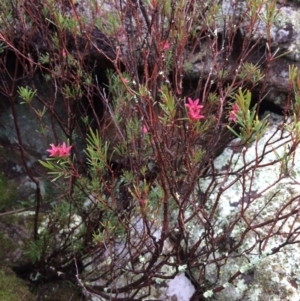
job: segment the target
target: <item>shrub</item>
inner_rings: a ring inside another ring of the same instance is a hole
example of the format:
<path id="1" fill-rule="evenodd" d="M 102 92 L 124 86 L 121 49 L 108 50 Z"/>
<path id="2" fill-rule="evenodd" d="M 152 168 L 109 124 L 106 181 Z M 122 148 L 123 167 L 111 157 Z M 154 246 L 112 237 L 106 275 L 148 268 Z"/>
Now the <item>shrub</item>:
<path id="1" fill-rule="evenodd" d="M 0 4 L 3 12 L 0 25 L 1 63 L 4 83 L 2 91 L 10 100 L 21 152 L 24 152 L 15 109 L 17 96 L 35 112 L 40 122 L 39 132 L 52 147 L 52 157 L 40 162 L 47 168 L 63 203 L 69 204 L 69 224 L 76 213 L 84 225 L 75 224 L 68 233 L 64 232 L 67 214 L 54 210 L 49 218 L 49 232 L 38 231 L 38 219 L 40 199 L 39 184 L 27 166 L 28 173 L 37 186 L 37 203 L 35 233 L 32 252 L 42 274 L 54 266 L 54 272 L 66 273 L 70 264 L 75 263 L 75 270 L 71 271 L 84 290 L 107 300 L 120 300 L 124 297 L 141 300 L 151 294 L 150 288 L 184 271 L 188 274 L 196 289 L 194 298 L 206 298 L 224 289 L 218 282 L 219 276 L 213 281 L 208 281 L 205 276 L 213 265 L 217 272 L 233 256 L 240 265 L 227 279 L 232 282 L 253 266 L 245 267 L 244 262 L 239 260 L 252 249 L 239 251 L 247 233 L 255 230 L 251 225 L 257 221 L 258 215 L 243 229 L 239 240 L 227 243 L 231 233 L 238 223 L 244 221 L 247 208 L 238 211 L 235 219 L 221 230 L 214 221 L 221 206 L 221 197 L 233 184 L 217 189 L 218 176 L 234 173 L 239 180 L 247 175 L 249 163 L 240 170 L 232 170 L 231 160 L 225 170 L 216 172 L 212 163 L 234 136 L 239 138 L 238 147 L 247 149 L 261 138 L 268 125 L 267 117 L 261 118 L 258 113 L 265 89 L 268 67 L 276 58 L 271 45 L 271 27 L 277 14 L 275 1 L 234 1 L 231 8 L 216 1 L 168 0 L 114 2 L 108 6 L 104 1 L 83 3 L 84 12 L 81 3 L 45 0 Z M 290 131 L 297 131 L 290 150 L 295 149 L 299 142 L 298 135 L 299 106 L 297 97 L 299 89 L 298 70 L 291 66 L 290 75 L 291 95 L 296 94 L 296 105 L 287 104 L 286 111 L 292 110 L 295 114 Z M 263 46 L 265 54 L 263 67 L 247 62 L 248 57 Z M 197 61 L 201 72 L 197 84 L 189 88 L 188 76 L 196 72 L 191 61 Z M 262 19 L 266 26 L 266 40 L 255 39 L 257 23 Z M 62 141 L 72 145 L 65 156 L 56 156 L 55 147 L 62 147 Z M 209 185 L 204 191 L 201 185 L 206 177 L 213 177 Z M 261 90 L 254 106 L 252 97 L 255 88 Z M 195 237 L 189 227 L 200 226 L 201 230 Z M 261 249 L 259 255 L 267 256 L 280 251 L 279 246 L 266 255 Z M 257 167 L 264 156 L 264 152 L 257 157 L 253 168 Z M 215 199 L 209 199 L 211 189 L 219 190 Z M 53 120 L 52 126 L 44 122 L 46 115 Z M 282 245 L 295 243 L 296 238 L 288 239 Z M 62 233 L 61 244 L 52 239 Z M 14 70 L 7 62 L 12 56 L 14 61 Z M 41 103 L 44 109 L 36 109 L 35 102 Z M 294 156 L 291 150 L 285 154 L 287 158 Z M 51 130 L 55 141 L 48 141 Z M 275 225 L 280 219 L 274 216 L 272 221 Z M 57 258 L 63 256 L 63 263 Z M 286 218 L 296 214 L 292 212 Z"/>

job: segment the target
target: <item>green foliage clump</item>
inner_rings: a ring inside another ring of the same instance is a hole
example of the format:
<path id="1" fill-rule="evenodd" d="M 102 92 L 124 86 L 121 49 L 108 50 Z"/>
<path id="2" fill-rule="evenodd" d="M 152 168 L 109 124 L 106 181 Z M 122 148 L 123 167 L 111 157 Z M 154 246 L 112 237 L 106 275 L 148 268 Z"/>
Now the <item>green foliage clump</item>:
<path id="1" fill-rule="evenodd" d="M 248 204 L 237 214 L 236 221 L 227 229 L 220 231 L 214 222 L 218 212 L 222 210 L 221 197 L 230 187 L 223 187 L 212 202 L 208 191 L 200 191 L 200 182 L 212 174 L 211 188 L 217 191 L 219 174 L 215 173 L 214 160 L 234 136 L 239 138 L 237 148 L 247 148 L 262 137 L 268 126 L 268 117 L 260 119 L 258 109 L 266 91 L 266 78 L 270 65 L 277 57 L 271 46 L 272 38 L 271 29 L 277 15 L 276 1 L 255 0 L 243 1 L 240 8 L 237 2 L 227 13 L 221 1 L 173 0 L 162 1 L 158 0 L 114 2 L 108 14 L 104 2 L 84 2 L 92 18 L 81 12 L 81 3 L 47 0 L 42 11 L 31 1 L 15 8 L 13 21 L 1 19 L 1 26 L 17 29 L 17 39 L 13 31 L 1 38 L 0 51 L 5 56 L 1 68 L 9 58 L 6 48 L 15 53 L 16 61 L 23 67 L 21 80 L 16 70 L 14 75 L 7 71 L 4 77 L 17 82 L 18 89 L 8 81 L 3 86 L 12 88 L 4 95 L 14 95 L 14 90 L 39 118 L 47 144 L 51 145 L 50 158 L 41 158 L 40 162 L 55 190 L 44 198 L 54 204 L 43 217 L 40 212 L 41 200 L 36 196 L 34 240 L 28 245 L 27 254 L 44 278 L 49 271 L 65 275 L 71 263 L 76 266 L 71 272 L 81 286 L 90 290 L 89 282 L 104 281 L 93 290 L 106 300 L 126 297 L 140 299 L 150 297 L 142 289 L 149 289 L 149 284 L 172 278 L 185 267 L 196 284 L 200 298 L 212 296 L 221 290 L 206 279 L 207 270 L 213 266 L 217 274 L 222 266 L 229 258 L 246 256 L 252 249 L 238 253 L 241 243 L 231 239 L 231 232 L 240 222 L 244 222 Z M 249 62 L 256 51 L 261 52 L 260 39 L 255 38 L 258 21 L 266 24 L 266 46 L 263 52 L 262 66 Z M 289 130 L 296 131 L 295 146 L 300 140 L 300 101 L 299 92 L 296 96 L 295 123 Z M 290 87 L 298 92 L 300 85 L 297 69 L 291 68 Z M 37 73 L 53 92 L 47 94 L 40 88 L 42 83 L 35 79 Z M 191 74 L 197 74 L 197 85 L 190 83 L 190 89 L 183 86 Z M 86 262 L 84 275 L 77 271 L 76 258 Z M 252 90 L 261 88 L 259 99 L 255 106 L 252 102 Z M 247 177 L 247 167 L 235 173 L 236 181 Z M 200 228 L 195 241 L 191 240 L 192 224 Z M 230 161 L 222 173 L 228 177 L 231 172 Z M 46 114 L 51 117 L 51 124 L 43 125 Z M 42 110 L 35 109 L 35 100 L 44 106 Z M 57 151 L 67 142 L 68 152 Z M 254 194 L 249 190 L 247 203 L 251 203 Z M 234 273 L 228 277 L 232 283 L 239 275 Z M 246 231 L 254 230 L 255 217 Z M 63 134 L 63 141 L 55 128 L 59 126 Z M 54 132 L 51 142 L 47 135 L 48 131 Z M 32 180 L 36 179 L 36 175 L 27 170 Z M 41 215 L 44 219 L 38 228 L 37 224 Z M 188 56 L 198 57 L 193 63 Z M 24 150 L 19 137 L 20 151 Z M 18 116 L 14 116 L 16 128 Z M 16 100 L 11 96 L 11 105 Z"/>

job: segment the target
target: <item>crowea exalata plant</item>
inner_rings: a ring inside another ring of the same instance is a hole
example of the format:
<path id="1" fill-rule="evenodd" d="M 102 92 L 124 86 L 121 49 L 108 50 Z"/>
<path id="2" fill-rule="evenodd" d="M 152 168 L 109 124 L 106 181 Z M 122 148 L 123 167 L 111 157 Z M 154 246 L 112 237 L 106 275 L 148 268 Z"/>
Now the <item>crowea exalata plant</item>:
<path id="1" fill-rule="evenodd" d="M 42 10 L 35 1 L 29 0 L 15 7 L 6 1 L 0 3 L 1 81 L 0 93 L 8 97 L 16 131 L 16 139 L 26 171 L 36 186 L 35 234 L 32 249 L 34 268 L 47 279 L 50 267 L 65 273 L 65 279 L 76 280 L 86 295 L 105 300 L 169 299 L 172 289 L 168 285 L 188 274 L 193 291 L 192 299 L 221 298 L 238 288 L 239 298 L 258 295 L 256 291 L 248 289 L 243 279 L 250 270 L 261 278 L 264 262 L 297 244 L 297 230 L 289 220 L 296 219 L 296 196 L 290 191 L 281 196 L 282 186 L 278 186 L 281 180 L 297 183 L 294 153 L 299 141 L 299 78 L 297 68 L 290 66 L 289 94 L 284 113 L 295 117 L 289 122 L 286 115 L 271 135 L 268 117 L 260 116 L 258 109 L 267 93 L 267 79 L 269 68 L 280 54 L 273 46 L 272 26 L 278 15 L 275 1 L 169 1 L 110 1 L 68 2 L 44 0 Z M 35 114 L 40 126 L 34 133 L 45 140 L 41 175 L 38 179 L 26 161 L 28 149 L 21 131 L 15 100 L 19 97 Z M 40 179 L 52 181 L 52 193 L 44 197 L 51 205 L 48 231 L 39 231 L 41 195 L 39 185 Z M 250 61 L 261 50 L 261 45 L 265 45 L 262 65 Z M 268 169 L 270 175 L 277 178 L 264 177 L 260 171 L 274 165 L 279 166 L 276 171 Z M 12 53 L 17 64 L 15 69 L 8 64 Z M 259 91 L 257 104 L 253 103 L 254 88 Z M 262 188 L 254 181 L 257 177 L 268 186 Z M 291 275 L 299 275 L 289 262 Z M 222 153 L 230 156 L 226 159 L 217 157 Z M 265 33 L 264 40 L 260 39 L 262 27 Z M 189 79 L 200 70 L 195 81 Z M 278 255 L 277 261 L 284 265 L 284 260 Z M 226 164 L 218 168 L 219 160 Z M 275 264 L 270 269 L 279 270 Z M 71 232 L 64 231 L 70 225 Z"/>

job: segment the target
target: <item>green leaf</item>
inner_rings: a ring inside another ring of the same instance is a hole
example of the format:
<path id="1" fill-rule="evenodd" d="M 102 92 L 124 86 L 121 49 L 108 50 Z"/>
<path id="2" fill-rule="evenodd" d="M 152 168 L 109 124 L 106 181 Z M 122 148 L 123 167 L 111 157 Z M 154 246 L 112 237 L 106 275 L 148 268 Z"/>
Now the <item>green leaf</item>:
<path id="1" fill-rule="evenodd" d="M 240 137 L 241 136 L 228 125 L 227 126 L 228 130 L 230 130 L 236 137 Z"/>
<path id="2" fill-rule="evenodd" d="M 41 164 L 46 168 L 51 170 L 55 170 L 55 165 L 51 164 L 52 163 L 45 161 L 47 162 L 40 160 L 39 161 L 40 165 Z"/>
<path id="3" fill-rule="evenodd" d="M 26 87 L 18 87 L 18 93 L 20 97 L 21 98 L 26 102 L 22 102 L 22 104 L 25 103 L 30 103 L 35 95 L 37 91 L 36 89 L 34 90 L 30 89 L 27 85 Z"/>

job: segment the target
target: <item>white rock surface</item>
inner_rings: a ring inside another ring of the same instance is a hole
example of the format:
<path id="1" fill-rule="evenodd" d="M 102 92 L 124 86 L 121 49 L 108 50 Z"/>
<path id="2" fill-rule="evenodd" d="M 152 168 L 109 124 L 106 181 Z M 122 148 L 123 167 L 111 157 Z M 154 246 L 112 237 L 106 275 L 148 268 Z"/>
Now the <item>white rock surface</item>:
<path id="1" fill-rule="evenodd" d="M 171 297 L 175 295 L 177 299 L 175 300 L 180 301 L 189 301 L 191 297 L 195 291 L 194 287 L 190 281 L 184 274 L 179 274 L 181 275 L 177 275 L 174 279 L 169 282 L 169 286 L 167 292 L 167 297 Z"/>
<path id="2" fill-rule="evenodd" d="M 296 140 L 294 125 L 299 126 L 291 121 L 282 128 L 279 118 L 273 118 L 274 122 L 259 141 L 253 143 L 246 148 L 239 147 L 239 141 L 235 140 L 214 162 L 214 171 L 218 176 L 200 179 L 200 189 L 208 194 L 208 199 L 205 205 L 207 214 L 211 212 L 213 205 L 217 204 L 215 212 L 212 216 L 210 222 L 213 226 L 212 239 L 216 239 L 226 231 L 236 218 L 240 219 L 232 228 L 227 237 L 235 243 L 241 242 L 240 246 L 234 251 L 229 254 L 221 248 L 215 248 L 208 257 L 205 252 L 201 252 L 194 263 L 198 268 L 190 269 L 195 279 L 200 279 L 201 285 L 207 288 L 205 296 L 211 300 L 230 301 L 296 301 L 300 300 L 300 242 L 300 219 L 298 213 L 300 209 L 300 147 L 294 152 L 288 153 L 293 147 Z M 155 278 L 156 284 L 142 290 L 139 294 L 152 293 L 144 300 L 181 301 L 189 301 L 196 289 L 184 273 L 186 265 L 174 268 L 175 258 L 171 255 L 167 264 L 161 267 L 159 275 L 175 277 L 171 279 Z M 211 247 L 207 242 L 207 230 L 202 226 L 198 219 L 201 215 L 201 211 L 191 203 L 183 214 L 186 230 L 189 236 L 188 248 L 192 248 L 199 241 L 197 248 L 202 251 Z M 127 271 L 112 283 L 111 287 L 121 287 L 130 283 L 129 279 L 138 279 L 142 274 L 131 274 L 133 267 L 129 266 Z M 131 242 L 134 246 L 144 234 L 142 219 L 135 219 Z M 128 260 L 128 251 L 126 245 L 120 243 L 115 245 L 115 254 L 122 254 L 124 260 Z M 94 262 L 93 272 L 102 271 L 110 258 L 107 253 L 100 263 Z M 135 267 L 136 271 L 149 261 L 151 254 L 146 252 L 143 256 L 139 256 L 139 262 Z M 156 222 L 152 227 L 153 235 L 159 240 L 161 233 L 160 227 L 161 223 L 158 218 Z M 166 255 L 172 252 L 172 243 L 166 240 L 163 253 Z M 198 278 L 199 268 L 204 262 L 205 272 L 202 278 Z M 229 279 L 237 272 L 242 272 L 234 281 L 228 283 Z M 225 287 L 220 292 L 213 294 L 212 290 L 221 286 Z M 151 239 L 144 242 L 150 249 L 153 242 Z M 282 246 L 280 252 L 270 255 L 278 246 Z M 177 213 L 174 208 L 172 219 L 175 224 Z M 295 212 L 289 218 L 283 217 L 291 212 Z M 199 210 L 197 215 L 192 215 L 195 210 Z M 252 230 L 245 231 L 251 224 Z M 104 284 L 100 279 L 96 284 Z M 244 218 L 240 218 L 242 210 Z M 220 264 L 218 268 L 214 260 Z M 118 297 L 126 297 L 120 293 Z M 275 221 L 267 223 L 276 217 Z M 227 260 L 218 260 L 223 257 Z"/>
<path id="3" fill-rule="evenodd" d="M 226 229 L 244 210 L 244 219 L 240 219 L 231 232 L 230 237 L 235 241 L 243 241 L 237 252 L 245 255 L 238 257 L 230 256 L 219 272 L 219 280 L 217 280 L 215 265 L 207 266 L 206 277 L 208 281 L 217 281 L 216 287 L 226 284 L 226 288 L 213 296 L 214 300 L 229 301 L 239 300 L 248 301 L 262 301 L 266 300 L 281 301 L 300 300 L 300 256 L 299 249 L 300 221 L 297 211 L 300 207 L 300 150 L 299 146 L 294 153 L 287 155 L 296 140 L 295 130 L 290 122 L 283 131 L 279 124 L 270 127 L 260 141 L 239 151 L 237 139 L 214 162 L 215 172 L 224 174 L 217 179 L 218 185 L 213 189 L 209 188 L 209 184 L 216 179 L 208 179 L 202 183 L 202 190 L 210 193 L 210 204 L 213 205 L 219 193 L 221 193 L 216 214 L 214 218 L 214 229 Z M 293 232 L 289 242 L 296 241 L 281 248 L 280 252 L 267 256 L 273 249 L 289 241 L 288 237 Z M 241 271 L 244 275 L 230 284 L 226 282 L 237 271 Z M 255 228 L 258 224 L 273 220 L 275 216 L 278 221 Z M 242 237 L 249 224 L 253 227 L 253 231 L 249 230 L 243 239 Z M 294 210 L 295 214 L 288 218 L 282 218 Z M 218 256 L 225 255 L 221 251 Z M 252 273 L 248 273 L 251 269 Z"/>

